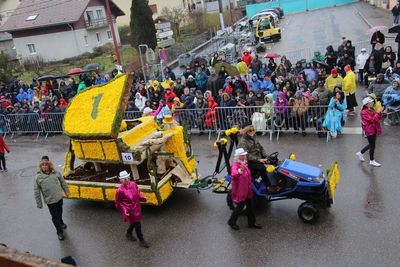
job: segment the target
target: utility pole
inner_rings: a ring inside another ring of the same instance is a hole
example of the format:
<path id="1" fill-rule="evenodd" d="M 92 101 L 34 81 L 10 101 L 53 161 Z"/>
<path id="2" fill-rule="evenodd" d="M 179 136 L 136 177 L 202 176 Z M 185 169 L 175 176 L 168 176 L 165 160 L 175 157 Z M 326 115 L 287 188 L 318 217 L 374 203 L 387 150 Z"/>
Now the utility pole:
<path id="1" fill-rule="evenodd" d="M 121 59 L 118 47 L 115 31 L 113 22 L 112 17 L 109 0 L 105 0 L 106 6 L 106 11 L 108 20 L 111 30 L 113 41 L 114 47 L 114 51 L 117 58 L 117 61 L 118 65 L 122 65 Z"/>
<path id="2" fill-rule="evenodd" d="M 219 8 L 219 14 L 220 18 L 221 30 L 224 31 L 225 31 L 225 27 L 223 13 L 223 9 L 222 0 L 218 0 Z"/>

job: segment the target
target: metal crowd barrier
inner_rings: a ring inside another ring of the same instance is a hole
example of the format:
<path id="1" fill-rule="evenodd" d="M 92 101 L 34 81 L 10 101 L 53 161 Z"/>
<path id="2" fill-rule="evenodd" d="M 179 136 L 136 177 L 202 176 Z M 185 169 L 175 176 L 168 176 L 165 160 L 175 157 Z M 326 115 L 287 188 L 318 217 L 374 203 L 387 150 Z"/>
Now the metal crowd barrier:
<path id="1" fill-rule="evenodd" d="M 252 124 L 258 133 L 264 135 L 269 135 L 270 141 L 275 133 L 277 140 L 283 132 L 313 132 L 330 136 L 322 127 L 323 120 L 328 109 L 327 105 L 321 106 L 312 105 L 305 107 L 297 107 L 292 105 L 282 107 L 252 106 L 218 107 L 212 110 L 208 108 L 198 109 L 174 109 L 173 117 L 180 125 L 184 126 L 192 133 L 206 133 L 210 135 L 213 133 L 220 135 L 226 130 L 235 126 L 242 127 L 245 125 Z M 44 113 L 40 115 L 36 113 L 30 113 L 28 114 L 18 114 L 0 115 L 0 132 L 14 136 L 14 134 L 37 134 L 37 139 L 42 132 L 46 137 L 50 134 L 59 134 L 63 132 L 62 125 L 64 113 Z M 140 118 L 143 114 L 138 111 L 130 111 L 124 113 L 124 119 L 129 120 Z"/>

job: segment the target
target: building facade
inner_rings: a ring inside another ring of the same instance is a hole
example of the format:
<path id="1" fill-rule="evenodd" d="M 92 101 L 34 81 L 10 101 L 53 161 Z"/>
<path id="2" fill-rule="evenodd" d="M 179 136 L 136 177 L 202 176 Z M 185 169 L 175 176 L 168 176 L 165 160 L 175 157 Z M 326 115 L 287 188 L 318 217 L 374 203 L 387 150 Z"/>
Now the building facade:
<path id="1" fill-rule="evenodd" d="M 48 1 L 42 0 L 33 0 L 37 4 L 33 6 L 31 1 L 23 1 L 0 29 L 3 32 L 8 32 L 12 35 L 17 56 L 17 58 L 21 60 L 32 57 L 39 57 L 46 61 L 55 61 L 78 56 L 86 52 L 93 52 L 93 49 L 113 41 L 110 27 L 114 27 L 116 35 L 117 43 L 120 43 L 115 18 L 124 14 L 122 10 L 111 1 L 113 22 L 110 26 L 106 14 L 105 4 L 103 0 L 69 0 L 71 1 L 59 0 Z"/>

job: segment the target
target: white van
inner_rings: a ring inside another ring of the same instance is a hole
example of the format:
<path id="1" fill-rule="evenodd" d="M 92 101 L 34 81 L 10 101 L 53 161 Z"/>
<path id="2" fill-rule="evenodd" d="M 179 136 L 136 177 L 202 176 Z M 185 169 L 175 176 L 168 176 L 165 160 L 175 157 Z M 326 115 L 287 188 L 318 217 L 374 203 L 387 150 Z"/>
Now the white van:
<path id="1" fill-rule="evenodd" d="M 261 12 L 254 15 L 249 19 L 249 24 L 250 22 L 252 26 L 254 29 L 257 25 L 259 18 L 265 16 L 271 16 L 273 18 L 275 26 L 276 25 L 279 23 L 279 19 L 277 14 L 271 11 L 264 11 L 266 12 Z"/>

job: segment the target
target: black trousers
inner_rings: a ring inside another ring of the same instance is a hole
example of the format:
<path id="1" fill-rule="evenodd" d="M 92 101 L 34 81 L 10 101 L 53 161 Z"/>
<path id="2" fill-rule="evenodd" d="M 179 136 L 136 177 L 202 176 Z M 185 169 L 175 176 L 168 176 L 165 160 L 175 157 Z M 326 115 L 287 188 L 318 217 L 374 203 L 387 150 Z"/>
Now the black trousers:
<path id="1" fill-rule="evenodd" d="M 254 210 L 253 201 L 252 199 L 246 199 L 245 201 L 238 203 L 237 204 L 231 215 L 231 216 L 228 222 L 229 225 L 236 225 L 237 220 L 246 205 L 247 216 L 248 220 L 248 226 L 250 227 L 254 225 L 256 221 L 255 216 Z"/>
<path id="2" fill-rule="evenodd" d="M 0 170 L 5 169 L 6 169 L 6 164 L 5 157 L 4 153 L 0 153 Z"/>
<path id="3" fill-rule="evenodd" d="M 48 204 L 48 206 L 52 219 L 54 225 L 57 231 L 57 234 L 62 234 L 63 232 L 63 228 L 61 227 L 65 224 L 64 223 L 62 219 L 63 205 L 63 199 L 62 199 L 56 203 L 50 204 Z"/>
<path id="4" fill-rule="evenodd" d="M 377 136 L 376 134 L 372 135 L 367 137 L 368 143 L 368 145 L 364 147 L 361 151 L 362 155 L 363 154 L 368 150 L 369 150 L 370 161 L 374 160 L 374 153 L 376 144 L 376 140 Z"/>
<path id="5" fill-rule="evenodd" d="M 266 186 L 276 186 L 277 184 L 275 177 L 271 176 L 268 176 L 267 170 L 266 169 L 266 165 L 260 162 L 253 161 L 249 161 L 248 164 L 251 174 L 253 178 L 257 178 L 261 175 L 262 179 Z"/>
<path id="6" fill-rule="evenodd" d="M 133 231 L 134 228 L 136 233 L 136 234 L 139 240 L 142 241 L 144 240 L 143 235 L 141 229 L 141 222 L 137 222 L 130 224 L 130 225 L 127 231 L 128 232 L 126 233 L 131 235 Z"/>

